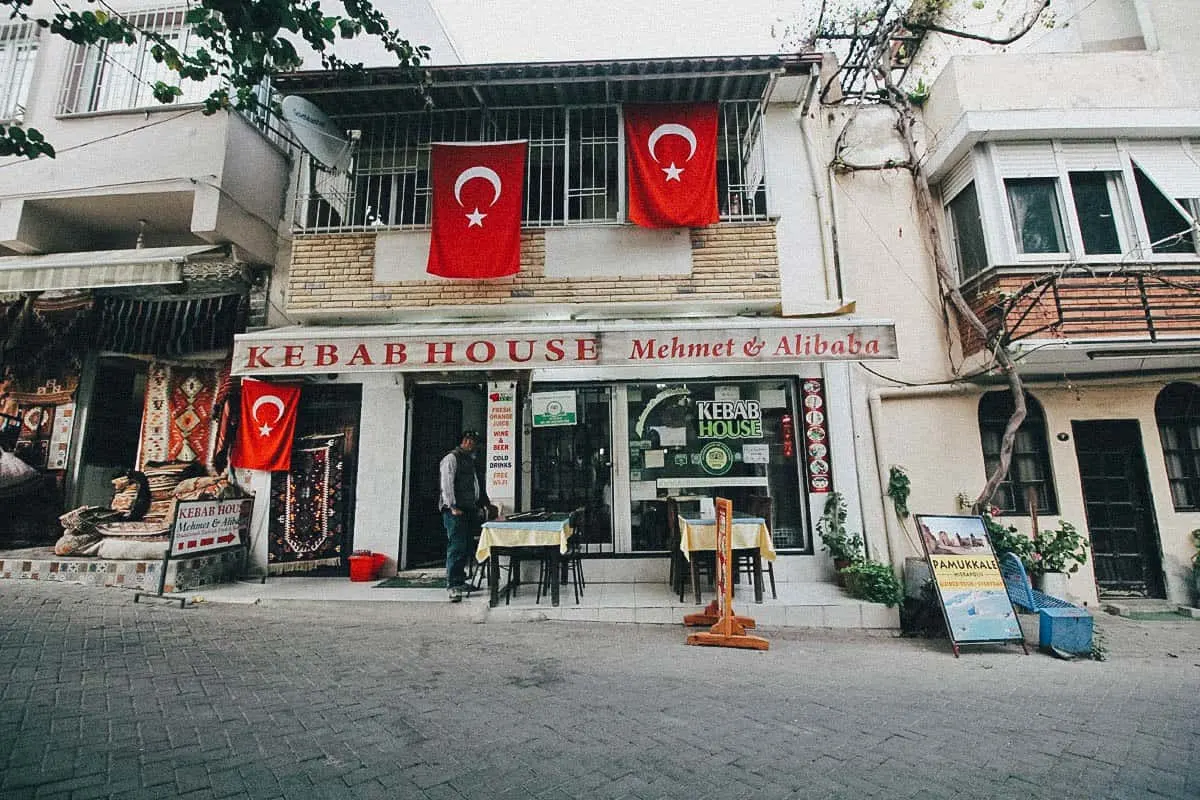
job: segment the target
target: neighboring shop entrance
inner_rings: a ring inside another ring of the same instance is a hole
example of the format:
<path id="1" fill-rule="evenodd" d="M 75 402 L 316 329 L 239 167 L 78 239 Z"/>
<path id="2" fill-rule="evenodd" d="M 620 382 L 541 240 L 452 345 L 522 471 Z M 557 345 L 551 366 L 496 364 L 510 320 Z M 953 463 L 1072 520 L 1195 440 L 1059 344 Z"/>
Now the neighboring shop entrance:
<path id="1" fill-rule="evenodd" d="M 459 443 L 459 437 L 464 429 L 474 429 L 485 435 L 486 427 L 487 399 L 484 384 L 464 384 L 460 385 L 416 385 L 412 387 L 409 428 L 410 451 L 406 462 L 409 466 L 407 526 L 403 543 L 403 568 L 431 567 L 445 564 L 446 536 L 438 506 L 439 490 L 439 464 L 442 458 Z"/>
<path id="2" fill-rule="evenodd" d="M 1165 597 L 1157 536 L 1138 422 L 1131 420 L 1103 420 L 1072 423 L 1099 596 L 1134 596 L 1160 598 Z"/>
<path id="3" fill-rule="evenodd" d="M 290 471 L 271 473 L 268 557 L 268 571 L 275 574 L 346 575 L 348 568 L 348 558 L 353 549 L 353 521 L 357 472 L 357 448 L 361 403 L 361 386 L 353 384 L 313 384 L 304 384 L 298 410 Z"/>

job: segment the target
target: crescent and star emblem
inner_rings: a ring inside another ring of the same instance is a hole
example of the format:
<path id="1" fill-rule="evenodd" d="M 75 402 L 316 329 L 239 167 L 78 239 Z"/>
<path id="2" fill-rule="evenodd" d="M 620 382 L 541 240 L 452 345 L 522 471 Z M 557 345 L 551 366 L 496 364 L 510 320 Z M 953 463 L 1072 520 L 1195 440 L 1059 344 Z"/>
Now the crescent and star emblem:
<path id="1" fill-rule="evenodd" d="M 665 123 L 659 125 L 652 131 L 647 140 L 648 151 L 655 162 L 660 162 L 654 150 L 658 142 L 662 137 L 669 135 L 678 135 L 687 141 L 690 149 L 685 163 L 691 160 L 697 148 L 697 141 L 694 132 L 687 126 L 676 123 Z M 680 176 L 684 169 L 676 166 L 674 162 L 661 170 L 666 174 L 665 182 L 674 181 L 681 182 Z"/>
<path id="2" fill-rule="evenodd" d="M 477 165 L 463 170 L 456 179 L 454 186 L 454 196 L 460 207 L 464 207 L 461 198 L 461 190 L 470 180 L 478 178 L 488 181 L 493 186 L 494 196 L 489 205 L 494 205 L 501 197 L 502 183 L 499 175 L 493 170 L 485 166 Z M 468 220 L 468 228 L 476 226 L 483 228 L 483 220 L 488 214 L 482 213 L 477 206 L 472 213 L 464 215 Z"/>
<path id="3" fill-rule="evenodd" d="M 272 432 L 272 425 L 279 422 L 283 418 L 285 411 L 285 406 L 282 400 L 278 396 L 272 395 L 263 395 L 256 400 L 253 405 L 251 411 L 251 416 L 255 422 L 259 425 L 258 431 L 260 436 L 269 436 Z M 258 418 L 259 410 L 263 405 L 274 406 L 276 409 L 276 414 L 274 419 L 269 422 L 264 422 Z"/>

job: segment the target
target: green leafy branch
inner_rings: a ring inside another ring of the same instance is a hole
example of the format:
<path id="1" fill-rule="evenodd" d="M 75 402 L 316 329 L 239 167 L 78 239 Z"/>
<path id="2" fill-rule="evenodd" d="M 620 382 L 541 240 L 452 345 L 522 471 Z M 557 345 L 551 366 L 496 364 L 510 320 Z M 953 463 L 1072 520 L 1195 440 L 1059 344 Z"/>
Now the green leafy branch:
<path id="1" fill-rule="evenodd" d="M 10 18 L 33 22 L 51 33 L 79 45 L 133 44 L 140 39 L 149 43 L 150 57 L 179 76 L 176 83 L 158 81 L 150 86 L 156 102 L 170 104 L 184 94 L 179 84 L 185 81 L 204 82 L 217 77 L 219 85 L 202 101 L 205 115 L 225 110 L 252 112 L 259 106 L 258 91 L 270 75 L 299 68 L 304 62 L 292 41 L 299 39 L 319 55 L 323 69 L 359 71 L 363 65 L 344 61 L 334 51 L 335 42 L 365 36 L 376 39 L 401 67 L 417 68 L 429 55 L 429 47 L 415 45 L 403 37 L 368 0 L 344 0 L 344 14 L 326 14 L 317 0 L 203 0 L 185 14 L 185 23 L 190 27 L 189 48 L 183 51 L 160 33 L 136 24 L 101 0 L 87 0 L 98 9 L 78 11 L 61 2 L 57 13 L 45 18 L 33 18 L 28 10 L 33 0 L 2 0 L 10 8 Z M 40 132 L 16 123 L 0 124 L 0 156 L 53 157 L 56 151 Z"/>

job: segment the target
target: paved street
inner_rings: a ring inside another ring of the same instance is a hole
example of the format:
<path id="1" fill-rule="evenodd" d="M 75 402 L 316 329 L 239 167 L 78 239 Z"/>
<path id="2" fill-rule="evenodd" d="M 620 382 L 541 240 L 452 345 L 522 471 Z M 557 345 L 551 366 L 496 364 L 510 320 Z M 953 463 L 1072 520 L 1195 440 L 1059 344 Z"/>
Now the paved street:
<path id="1" fill-rule="evenodd" d="M 1102 616 L 1098 620 L 1110 660 L 1066 662 L 1015 647 L 968 648 L 957 661 L 944 641 L 791 630 L 767 632 L 769 653 L 686 647 L 683 627 L 578 623 L 420 623 L 401 618 L 386 604 L 314 607 L 135 604 L 130 591 L 12 580 L 0 582 L 0 796 L 4 798 L 525 798 L 863 798 L 1116 798 L 1200 796 L 1200 622 L 1135 622 Z"/>

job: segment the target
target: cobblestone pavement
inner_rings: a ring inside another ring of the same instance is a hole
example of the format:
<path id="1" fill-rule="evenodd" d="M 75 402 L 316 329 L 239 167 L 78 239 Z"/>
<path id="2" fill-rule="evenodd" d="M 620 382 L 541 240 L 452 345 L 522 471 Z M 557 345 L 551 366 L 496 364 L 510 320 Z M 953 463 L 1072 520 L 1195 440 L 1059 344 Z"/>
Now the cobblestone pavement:
<path id="1" fill-rule="evenodd" d="M 386 604 L 331 604 L 326 608 L 134 604 L 132 591 L 24 581 L 2 581 L 0 596 L 0 798 L 737 798 L 1113 798 L 1200 797 L 1200 622 L 1135 622 L 1101 616 L 1098 620 L 1109 661 L 1064 661 L 1011 646 L 968 648 L 956 660 L 945 641 L 797 630 L 766 631 L 772 649 L 764 653 L 685 646 L 683 627 L 578 623 L 428 624 L 401 618 Z"/>

